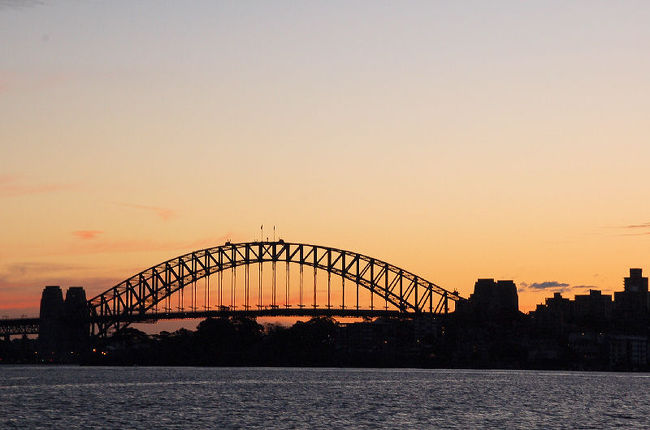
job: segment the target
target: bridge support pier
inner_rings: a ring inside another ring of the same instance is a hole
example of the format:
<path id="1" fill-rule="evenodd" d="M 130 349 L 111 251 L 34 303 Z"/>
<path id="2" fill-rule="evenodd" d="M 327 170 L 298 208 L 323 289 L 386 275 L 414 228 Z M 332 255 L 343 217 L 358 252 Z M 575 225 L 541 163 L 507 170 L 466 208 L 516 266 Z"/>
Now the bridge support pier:
<path id="1" fill-rule="evenodd" d="M 38 342 L 38 352 L 42 359 L 47 360 L 52 360 L 57 359 L 61 352 L 65 330 L 63 321 L 64 311 L 64 305 L 62 292 L 60 286 L 46 286 L 42 293 L 40 308 L 40 318 Z"/>
<path id="2" fill-rule="evenodd" d="M 66 293 L 66 298 L 64 302 L 62 291 L 59 286 L 47 286 L 43 291 L 41 300 L 38 345 L 39 353 L 42 359 L 49 361 L 64 361 L 75 360 L 74 356 L 84 351 L 89 343 L 89 315 L 85 292 L 82 287 L 70 287 Z"/>
<path id="3" fill-rule="evenodd" d="M 70 287 L 67 291 L 64 305 L 65 317 L 65 321 L 67 332 L 67 342 L 68 352 L 79 354 L 87 350 L 90 343 L 90 334 L 89 311 L 85 291 L 83 287 Z"/>

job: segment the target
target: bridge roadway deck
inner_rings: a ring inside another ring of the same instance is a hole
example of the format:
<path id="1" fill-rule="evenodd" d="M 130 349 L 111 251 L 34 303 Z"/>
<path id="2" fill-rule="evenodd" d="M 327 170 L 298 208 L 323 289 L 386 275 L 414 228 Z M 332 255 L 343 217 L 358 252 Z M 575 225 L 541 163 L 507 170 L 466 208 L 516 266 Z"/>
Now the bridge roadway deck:
<path id="1" fill-rule="evenodd" d="M 0 319 L 0 336 L 5 337 L 12 335 L 35 334 L 39 334 L 39 326 L 40 318 L 16 318 L 14 319 Z"/>
<path id="2" fill-rule="evenodd" d="M 247 309 L 231 309 L 191 311 L 160 312 L 124 315 L 117 317 L 109 317 L 113 320 L 118 319 L 122 322 L 137 323 L 154 323 L 159 320 L 190 319 L 199 319 L 211 317 L 248 317 L 252 318 L 263 317 L 316 317 L 320 316 L 333 317 L 367 318 L 388 317 L 413 318 L 419 316 L 434 316 L 434 314 L 424 313 L 406 313 L 395 310 L 373 310 L 305 307 L 301 308 L 278 308 Z M 38 334 L 40 318 L 17 318 L 15 319 L 0 319 L 0 336 L 4 336 L 28 334 Z M 90 323 L 100 322 L 101 318 L 90 319 Z"/>
<path id="3" fill-rule="evenodd" d="M 263 317 L 316 317 L 320 316 L 331 317 L 373 318 L 380 317 L 401 317 L 412 318 L 418 315 L 428 315 L 426 314 L 405 313 L 397 310 L 372 310 L 329 308 L 315 308 L 311 307 L 295 308 L 278 308 L 247 309 L 233 309 L 190 311 L 163 312 L 139 314 L 123 315 L 119 319 L 124 322 L 154 322 L 158 320 L 185 319 L 195 319 L 213 317 L 248 317 L 252 318 Z"/>

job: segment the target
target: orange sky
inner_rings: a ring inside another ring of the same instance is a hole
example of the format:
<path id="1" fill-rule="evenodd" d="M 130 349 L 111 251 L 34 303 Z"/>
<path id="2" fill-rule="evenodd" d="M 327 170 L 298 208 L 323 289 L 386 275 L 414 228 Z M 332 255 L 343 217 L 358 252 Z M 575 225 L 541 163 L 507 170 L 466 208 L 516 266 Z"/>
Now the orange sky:
<path id="1" fill-rule="evenodd" d="M 182 6 L 153 3 L 49 3 L 24 6 L 0 5 L 0 132 L 0 315 L 36 314 L 43 285 L 84 285 L 91 296 L 152 265 L 194 249 L 256 238 L 260 224 L 275 226 L 286 240 L 333 246 L 367 254 L 402 267 L 468 297 L 478 277 L 512 279 L 519 285 L 521 310 L 527 311 L 557 290 L 571 296 L 589 289 L 620 290 L 629 267 L 650 268 L 650 145 L 648 127 L 650 112 L 650 5 L 636 2 L 547 2 L 525 5 L 515 1 L 478 4 L 402 3 L 194 3 Z"/>

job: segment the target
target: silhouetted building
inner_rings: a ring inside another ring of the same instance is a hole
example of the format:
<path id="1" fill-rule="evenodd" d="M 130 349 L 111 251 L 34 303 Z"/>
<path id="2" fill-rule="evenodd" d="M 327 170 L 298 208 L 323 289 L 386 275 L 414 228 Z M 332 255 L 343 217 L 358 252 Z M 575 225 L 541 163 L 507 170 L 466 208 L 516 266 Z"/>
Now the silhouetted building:
<path id="1" fill-rule="evenodd" d="M 552 298 L 548 298 L 545 300 L 545 304 L 548 309 L 553 312 L 560 315 L 568 315 L 570 311 L 570 299 L 562 297 L 561 292 L 555 292 Z M 542 304 L 538 306 L 543 306 Z"/>
<path id="2" fill-rule="evenodd" d="M 647 363 L 647 358 L 648 341 L 647 336 L 638 336 L 617 334 L 609 337 L 609 363 L 612 368 L 633 369 L 643 368 Z"/>
<path id="3" fill-rule="evenodd" d="M 538 326 L 563 332 L 567 330 L 566 324 L 575 324 L 586 327 L 594 328 L 602 328 L 612 322 L 614 305 L 611 295 L 604 294 L 599 290 L 590 289 L 589 294 L 575 295 L 574 300 L 570 300 L 562 297 L 560 293 L 555 293 L 552 298 L 547 298 L 544 305 L 538 305 L 536 309 L 532 314 Z"/>
<path id="4" fill-rule="evenodd" d="M 518 298 L 516 286 L 512 280 L 502 280 L 496 281 L 491 279 L 478 279 L 475 284 L 474 291 L 467 302 L 459 303 L 458 310 L 462 313 L 470 313 L 478 317 L 495 317 L 512 316 L 518 314 Z"/>
<path id="5" fill-rule="evenodd" d="M 561 293 L 555 292 L 552 298 L 545 298 L 545 304 L 541 304 L 537 305 L 536 309 L 532 314 L 538 326 L 548 329 L 552 329 L 560 332 L 564 331 L 565 325 L 573 320 L 573 312 L 574 304 L 570 299 L 562 297 Z"/>
<path id="6" fill-rule="evenodd" d="M 577 361 L 588 368 L 597 368 L 605 364 L 607 360 L 607 349 L 606 336 L 602 333 L 598 331 L 588 330 L 582 330 L 569 333 L 567 338 L 569 351 L 570 350 Z"/>
<path id="7" fill-rule="evenodd" d="M 67 352 L 78 353 L 83 350 L 86 345 L 88 345 L 90 329 L 89 318 L 89 311 L 86 298 L 85 290 L 81 287 L 70 287 L 67 291 L 64 305 L 65 315 L 65 321 L 67 329 L 67 333 L 66 337 L 67 343 Z"/>
<path id="8" fill-rule="evenodd" d="M 630 322 L 631 321 L 645 321 L 648 314 L 648 278 L 642 276 L 642 269 L 638 268 L 631 268 L 629 277 L 624 278 L 624 291 L 620 292 L 615 292 L 615 307 L 616 315 L 619 320 Z"/>
<path id="9" fill-rule="evenodd" d="M 64 302 L 61 288 L 58 286 L 46 286 L 43 291 L 40 306 L 40 316 L 38 346 L 41 356 L 46 357 L 53 357 L 60 350 L 65 331 L 64 316 Z"/>
<path id="10" fill-rule="evenodd" d="M 620 329 L 637 332 L 642 329 L 648 321 L 649 302 L 650 296 L 648 292 L 648 278 L 642 276 L 642 269 L 634 268 L 630 270 L 630 276 L 624 279 L 624 291 L 615 292 L 613 301 L 611 295 L 604 294 L 599 290 L 589 290 L 589 294 L 576 295 L 573 301 L 561 297 L 560 293 L 555 293 L 554 298 L 547 298 L 544 305 L 538 305 L 536 310 L 532 314 L 538 324 L 544 327 L 556 327 L 560 324 L 570 323 L 596 328 L 606 326 L 613 323 Z"/>
<path id="11" fill-rule="evenodd" d="M 66 293 L 66 298 L 64 302 L 62 291 L 59 286 L 47 286 L 43 291 L 41 300 L 39 330 L 38 347 L 42 360 L 60 360 L 65 357 L 79 353 L 88 345 L 90 329 L 89 320 L 89 310 L 87 304 L 85 292 L 82 287 L 70 287 Z"/>
<path id="12" fill-rule="evenodd" d="M 585 324 L 596 325 L 601 325 L 611 321 L 613 308 L 612 295 L 603 295 L 601 291 L 590 289 L 588 295 L 575 295 L 574 306 L 574 318 L 576 322 Z"/>
<path id="13" fill-rule="evenodd" d="M 642 276 L 642 268 L 631 268 L 629 277 L 624 278 L 624 290 L 628 292 L 648 292 L 648 278 Z"/>
<path id="14" fill-rule="evenodd" d="M 564 321 L 569 321 L 572 317 L 573 306 L 570 299 L 562 297 L 561 292 L 555 292 L 552 298 L 545 298 L 545 304 L 538 304 L 535 312 L 544 312 L 554 317 L 554 319 Z"/>
<path id="15" fill-rule="evenodd" d="M 558 293 L 547 299 L 544 305 L 538 305 L 536 310 L 531 313 L 536 328 L 543 330 L 539 332 L 547 336 L 550 332 L 558 340 L 558 344 L 567 346 L 572 360 L 587 368 L 607 368 L 623 370 L 642 370 L 648 368 L 648 337 L 650 333 L 649 319 L 650 313 L 648 286 L 648 278 L 642 276 L 642 269 L 631 268 L 629 277 L 624 277 L 624 291 L 615 292 L 613 302 L 611 295 L 607 295 L 598 290 L 590 290 L 588 294 L 576 295 L 574 300 L 565 299 Z M 553 356 L 537 354 L 535 358 Z"/>

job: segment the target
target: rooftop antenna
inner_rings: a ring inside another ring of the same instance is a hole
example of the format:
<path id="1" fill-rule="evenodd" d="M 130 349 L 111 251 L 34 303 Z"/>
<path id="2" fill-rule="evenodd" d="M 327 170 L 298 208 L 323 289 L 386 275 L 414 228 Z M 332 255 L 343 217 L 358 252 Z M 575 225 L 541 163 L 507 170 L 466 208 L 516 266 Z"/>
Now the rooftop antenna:
<path id="1" fill-rule="evenodd" d="M 275 240 L 276 234 L 275 234 L 276 232 L 276 228 L 274 224 L 273 229 L 273 242 L 275 242 L 276 238 Z"/>
<path id="2" fill-rule="evenodd" d="M 263 242 L 264 240 L 263 225 L 263 223 L 260 228 L 261 230 L 261 236 L 260 241 Z"/>

